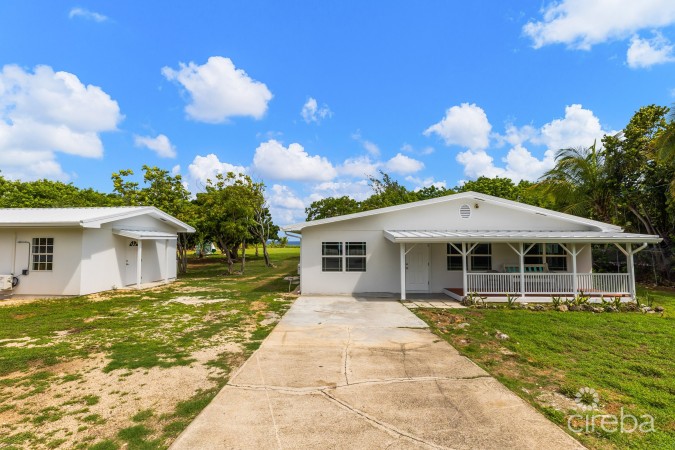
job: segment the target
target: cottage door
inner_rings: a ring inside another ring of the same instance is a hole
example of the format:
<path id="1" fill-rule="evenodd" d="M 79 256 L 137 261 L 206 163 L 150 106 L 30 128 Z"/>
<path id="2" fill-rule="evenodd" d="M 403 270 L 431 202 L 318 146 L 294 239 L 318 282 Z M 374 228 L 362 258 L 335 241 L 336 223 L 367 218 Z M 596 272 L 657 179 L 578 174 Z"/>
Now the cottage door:
<path id="1" fill-rule="evenodd" d="M 406 291 L 413 292 L 429 292 L 429 248 L 428 244 L 417 244 L 406 254 Z"/>
<path id="2" fill-rule="evenodd" d="M 136 284 L 137 270 L 138 241 L 132 240 L 127 244 L 126 259 L 125 286 Z"/>

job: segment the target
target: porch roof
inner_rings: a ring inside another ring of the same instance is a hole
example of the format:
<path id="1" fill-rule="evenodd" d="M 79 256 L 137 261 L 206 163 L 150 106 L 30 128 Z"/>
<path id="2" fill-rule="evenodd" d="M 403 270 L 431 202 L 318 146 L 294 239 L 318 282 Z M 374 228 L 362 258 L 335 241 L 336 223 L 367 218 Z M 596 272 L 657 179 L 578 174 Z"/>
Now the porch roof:
<path id="1" fill-rule="evenodd" d="M 113 230 L 113 233 L 121 236 L 139 240 L 150 240 L 177 239 L 176 233 L 170 233 L 158 231 L 136 230 Z"/>
<path id="2" fill-rule="evenodd" d="M 389 240 L 396 243 L 423 243 L 446 242 L 508 242 L 547 243 L 575 242 L 598 243 L 659 243 L 663 239 L 656 235 L 636 234 L 611 231 L 513 231 L 506 230 L 502 231 L 482 231 L 478 230 L 464 231 L 434 230 L 384 230 L 384 236 Z"/>

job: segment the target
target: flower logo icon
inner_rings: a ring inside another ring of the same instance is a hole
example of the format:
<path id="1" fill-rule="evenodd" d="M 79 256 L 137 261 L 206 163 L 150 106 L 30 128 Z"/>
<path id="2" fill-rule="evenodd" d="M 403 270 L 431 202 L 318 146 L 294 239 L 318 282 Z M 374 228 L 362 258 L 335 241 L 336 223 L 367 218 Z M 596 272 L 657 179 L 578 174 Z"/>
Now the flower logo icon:
<path id="1" fill-rule="evenodd" d="M 583 387 L 575 394 L 575 401 L 579 407 L 583 411 L 588 411 L 596 409 L 598 406 L 599 400 L 599 396 L 595 389 L 587 387 Z"/>

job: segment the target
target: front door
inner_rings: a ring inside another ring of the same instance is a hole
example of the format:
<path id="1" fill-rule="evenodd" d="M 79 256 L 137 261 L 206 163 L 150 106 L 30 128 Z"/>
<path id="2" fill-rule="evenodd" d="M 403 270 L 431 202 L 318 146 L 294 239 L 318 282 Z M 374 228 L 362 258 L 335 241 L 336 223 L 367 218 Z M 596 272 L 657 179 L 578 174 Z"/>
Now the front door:
<path id="1" fill-rule="evenodd" d="M 429 248 L 428 244 L 416 244 L 413 248 L 409 250 L 406 256 L 406 291 L 413 292 L 429 292 Z"/>
<path id="2" fill-rule="evenodd" d="M 138 244 L 137 240 L 133 240 L 128 243 L 127 247 L 126 256 L 126 266 L 125 281 L 125 285 L 131 285 L 136 284 L 137 272 L 137 266 Z"/>

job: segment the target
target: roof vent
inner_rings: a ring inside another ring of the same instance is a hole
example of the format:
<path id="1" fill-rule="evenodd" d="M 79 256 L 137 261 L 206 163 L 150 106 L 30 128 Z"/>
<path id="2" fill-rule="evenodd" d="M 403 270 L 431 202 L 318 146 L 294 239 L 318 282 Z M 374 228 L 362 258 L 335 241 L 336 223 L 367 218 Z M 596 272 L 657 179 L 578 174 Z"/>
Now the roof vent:
<path id="1" fill-rule="evenodd" d="M 471 214 L 471 209 L 469 205 L 466 204 L 462 204 L 459 210 L 461 218 L 466 219 L 470 218 Z"/>

